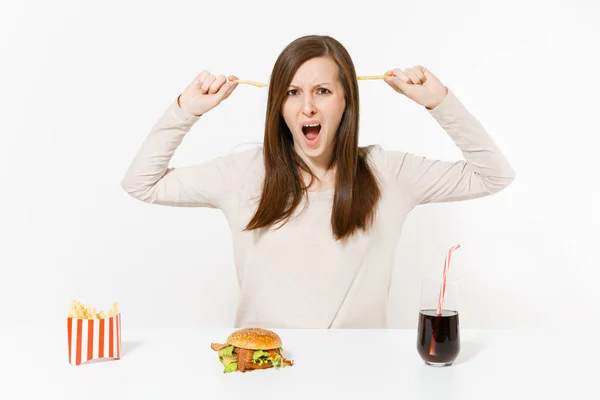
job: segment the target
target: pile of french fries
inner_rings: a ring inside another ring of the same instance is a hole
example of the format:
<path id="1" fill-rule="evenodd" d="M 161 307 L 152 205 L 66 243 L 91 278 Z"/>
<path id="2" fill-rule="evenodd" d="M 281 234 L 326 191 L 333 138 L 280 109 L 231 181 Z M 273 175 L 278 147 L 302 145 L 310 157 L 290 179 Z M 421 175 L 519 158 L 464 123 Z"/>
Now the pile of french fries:
<path id="1" fill-rule="evenodd" d="M 73 300 L 69 310 L 68 317 L 72 318 L 85 319 L 99 319 L 110 318 L 115 316 L 119 313 L 118 306 L 117 302 L 113 303 L 112 307 L 106 312 L 103 311 L 97 312 L 95 308 L 86 305 L 77 300 Z"/>

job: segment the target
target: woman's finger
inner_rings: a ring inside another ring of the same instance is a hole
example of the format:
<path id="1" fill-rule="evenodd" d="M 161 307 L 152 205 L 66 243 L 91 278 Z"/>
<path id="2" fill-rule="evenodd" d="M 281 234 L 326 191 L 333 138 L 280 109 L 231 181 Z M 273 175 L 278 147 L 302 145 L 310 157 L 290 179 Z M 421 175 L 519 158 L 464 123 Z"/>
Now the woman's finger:
<path id="1" fill-rule="evenodd" d="M 385 82 L 389 85 L 396 91 L 402 94 L 404 94 L 404 90 L 409 84 L 405 82 L 401 79 L 396 77 L 397 76 L 391 76 L 387 78 L 385 78 Z"/>
<path id="2" fill-rule="evenodd" d="M 204 82 L 209 75 L 210 77 L 210 72 L 205 70 L 204 70 L 196 76 L 196 83 L 198 87 L 201 87 Z"/>
<path id="3" fill-rule="evenodd" d="M 404 72 L 410 79 L 413 84 L 420 84 L 422 83 L 415 73 L 411 68 L 407 68 Z"/>
<path id="4" fill-rule="evenodd" d="M 224 99 L 225 98 L 229 97 L 229 96 L 235 89 L 239 84 L 240 83 L 232 82 L 231 81 L 239 79 L 237 76 L 231 75 L 227 77 L 229 78 L 228 79 L 227 86 Z"/>
<path id="5" fill-rule="evenodd" d="M 208 92 L 209 94 L 213 94 L 217 93 L 226 82 L 226 79 L 224 75 L 219 75 L 215 80 L 210 86 Z"/>
<path id="6" fill-rule="evenodd" d="M 229 82 L 227 84 L 222 87 L 223 95 L 222 100 L 227 99 L 235 89 L 239 83 Z"/>
<path id="7" fill-rule="evenodd" d="M 216 79 L 216 77 L 215 76 L 211 74 L 205 79 L 201 87 L 201 90 L 203 94 L 207 94 L 210 87 L 214 82 Z"/>
<path id="8" fill-rule="evenodd" d="M 409 77 L 401 70 L 396 68 L 396 69 L 393 70 L 394 77 L 395 76 L 400 79 L 404 82 L 406 83 L 410 83 L 411 81 Z"/>
<path id="9" fill-rule="evenodd" d="M 425 75 L 424 72 L 426 69 L 423 67 L 419 65 L 413 68 L 413 70 L 415 74 L 420 80 L 423 83 L 427 80 Z"/>

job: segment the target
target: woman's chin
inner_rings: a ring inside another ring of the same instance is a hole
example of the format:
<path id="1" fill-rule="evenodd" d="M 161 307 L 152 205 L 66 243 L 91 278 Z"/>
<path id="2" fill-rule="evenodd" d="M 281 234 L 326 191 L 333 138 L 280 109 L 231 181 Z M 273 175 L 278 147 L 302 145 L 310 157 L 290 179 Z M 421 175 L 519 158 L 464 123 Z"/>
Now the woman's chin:
<path id="1" fill-rule="evenodd" d="M 308 146 L 304 146 L 303 152 L 304 150 L 305 155 L 311 158 L 319 158 L 323 153 L 323 148 L 320 146 L 316 146 L 312 147 Z"/>
<path id="2" fill-rule="evenodd" d="M 302 139 L 301 143 L 296 142 L 296 151 L 300 150 L 305 156 L 314 159 L 321 158 L 326 150 L 323 140 L 326 139 L 324 135 L 319 134 L 314 140 L 310 140 L 304 136 L 300 139 Z"/>

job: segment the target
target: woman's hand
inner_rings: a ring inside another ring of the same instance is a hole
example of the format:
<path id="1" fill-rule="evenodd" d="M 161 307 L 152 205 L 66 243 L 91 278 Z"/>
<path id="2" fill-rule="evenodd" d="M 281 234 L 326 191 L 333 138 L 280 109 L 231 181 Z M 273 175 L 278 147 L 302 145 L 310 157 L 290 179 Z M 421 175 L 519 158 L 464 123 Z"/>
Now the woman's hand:
<path id="1" fill-rule="evenodd" d="M 214 108 L 218 105 L 230 95 L 238 85 L 238 83 L 230 82 L 238 78 L 232 75 L 227 80 L 224 75 L 216 76 L 207 71 L 202 71 L 187 87 L 178 99 L 178 103 L 183 110 L 195 116 L 200 116 Z"/>
<path id="2" fill-rule="evenodd" d="M 430 110 L 434 108 L 441 103 L 448 93 L 448 89 L 443 85 L 439 79 L 423 66 L 418 65 L 412 68 L 408 68 L 403 71 L 399 69 L 388 70 L 385 75 L 390 75 L 390 77 L 385 78 L 385 82 L 398 92 Z"/>

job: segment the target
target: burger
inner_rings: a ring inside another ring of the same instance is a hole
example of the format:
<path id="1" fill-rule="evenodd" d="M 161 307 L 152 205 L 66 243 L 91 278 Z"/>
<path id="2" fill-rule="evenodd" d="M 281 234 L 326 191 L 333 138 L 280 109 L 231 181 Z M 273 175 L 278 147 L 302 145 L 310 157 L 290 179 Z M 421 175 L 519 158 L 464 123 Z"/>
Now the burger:
<path id="1" fill-rule="evenodd" d="M 274 332 L 266 329 L 256 328 L 245 328 L 232 332 L 227 340 L 227 344 L 212 343 L 211 348 L 218 353 L 219 359 L 224 367 L 224 373 L 228 373 L 237 371 L 244 372 L 257 369 L 276 368 L 282 368 L 286 366 L 292 366 L 294 362 L 284 358 L 281 353 L 283 351 L 281 338 Z"/>

